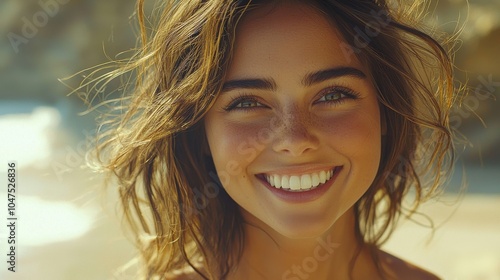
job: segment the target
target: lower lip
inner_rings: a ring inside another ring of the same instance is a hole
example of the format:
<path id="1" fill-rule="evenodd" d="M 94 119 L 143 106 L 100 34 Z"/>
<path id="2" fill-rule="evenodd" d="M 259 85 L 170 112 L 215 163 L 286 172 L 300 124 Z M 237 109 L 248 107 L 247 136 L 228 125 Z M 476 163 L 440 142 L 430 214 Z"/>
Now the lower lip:
<path id="1" fill-rule="evenodd" d="M 333 176 L 329 180 L 323 184 L 315 188 L 308 191 L 289 191 L 281 189 L 278 189 L 272 186 L 263 178 L 257 177 L 272 193 L 282 200 L 293 203 L 303 203 L 313 201 L 321 197 L 330 187 L 334 182 L 341 171 L 343 167 L 335 167 Z"/>

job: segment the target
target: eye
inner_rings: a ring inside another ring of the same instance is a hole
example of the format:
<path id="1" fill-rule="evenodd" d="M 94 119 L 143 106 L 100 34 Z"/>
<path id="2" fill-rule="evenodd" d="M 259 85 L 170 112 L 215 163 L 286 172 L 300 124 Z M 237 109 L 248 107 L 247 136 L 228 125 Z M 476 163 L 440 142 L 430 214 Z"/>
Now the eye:
<path id="1" fill-rule="evenodd" d="M 243 100 L 237 104 L 236 104 L 235 108 L 246 108 L 255 107 L 260 105 L 260 103 L 254 100 L 248 99 L 250 100 Z"/>
<path id="2" fill-rule="evenodd" d="M 318 99 L 315 103 L 331 103 L 338 104 L 347 100 L 345 99 L 357 99 L 359 96 L 359 94 L 348 88 L 342 87 L 334 87 L 326 89 L 322 94 L 322 97 Z"/>
<path id="3" fill-rule="evenodd" d="M 238 110 L 250 110 L 260 108 L 265 106 L 257 100 L 257 98 L 250 96 L 238 96 L 231 101 L 228 106 L 227 106 L 223 109 L 227 111 Z"/>

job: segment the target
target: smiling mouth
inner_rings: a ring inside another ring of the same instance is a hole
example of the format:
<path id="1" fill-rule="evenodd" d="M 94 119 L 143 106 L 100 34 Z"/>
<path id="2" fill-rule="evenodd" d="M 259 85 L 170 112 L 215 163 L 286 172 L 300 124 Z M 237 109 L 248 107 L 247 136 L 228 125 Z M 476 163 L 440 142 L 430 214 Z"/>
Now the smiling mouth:
<path id="1" fill-rule="evenodd" d="M 289 175 L 267 174 L 259 174 L 258 177 L 268 182 L 267 183 L 271 186 L 277 189 L 293 192 L 304 192 L 312 190 L 319 187 L 324 184 L 331 179 L 334 175 L 340 171 L 341 167 L 335 167 L 334 169 L 328 170 L 299 175 Z"/>

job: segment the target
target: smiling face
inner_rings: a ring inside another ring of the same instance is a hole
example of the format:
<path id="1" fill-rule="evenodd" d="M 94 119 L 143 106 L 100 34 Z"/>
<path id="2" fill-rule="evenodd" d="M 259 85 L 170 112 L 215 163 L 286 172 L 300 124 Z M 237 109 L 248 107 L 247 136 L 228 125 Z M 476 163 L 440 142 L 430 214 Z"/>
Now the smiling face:
<path id="1" fill-rule="evenodd" d="M 205 117 L 206 136 L 217 172 L 226 191 L 242 209 L 246 220 L 291 238 L 302 238 L 318 236 L 328 231 L 339 217 L 346 213 L 371 185 L 378 170 L 381 150 L 381 132 L 379 108 L 376 93 L 366 68 L 356 59 L 345 57 L 340 45 L 343 40 L 333 23 L 314 9 L 305 5 L 289 3 L 259 8 L 246 15 L 238 25 L 233 57 L 227 73 L 223 90 Z"/>

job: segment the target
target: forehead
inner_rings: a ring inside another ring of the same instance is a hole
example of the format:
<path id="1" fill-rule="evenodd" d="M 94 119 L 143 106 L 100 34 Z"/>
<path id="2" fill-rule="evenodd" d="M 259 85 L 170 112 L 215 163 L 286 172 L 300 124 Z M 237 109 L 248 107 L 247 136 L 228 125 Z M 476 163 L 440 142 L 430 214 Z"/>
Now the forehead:
<path id="1" fill-rule="evenodd" d="M 236 31 L 236 37 L 232 62 L 229 69 L 228 78 L 238 78 L 249 75 L 270 76 L 278 70 L 289 69 L 289 70 L 307 72 L 339 66 L 355 66 L 365 70 L 357 59 L 351 55 L 350 47 L 344 39 L 332 20 L 325 14 L 316 8 L 305 4 L 288 1 L 284 1 L 278 4 L 270 4 L 259 7 L 247 13 L 240 22 Z"/>

